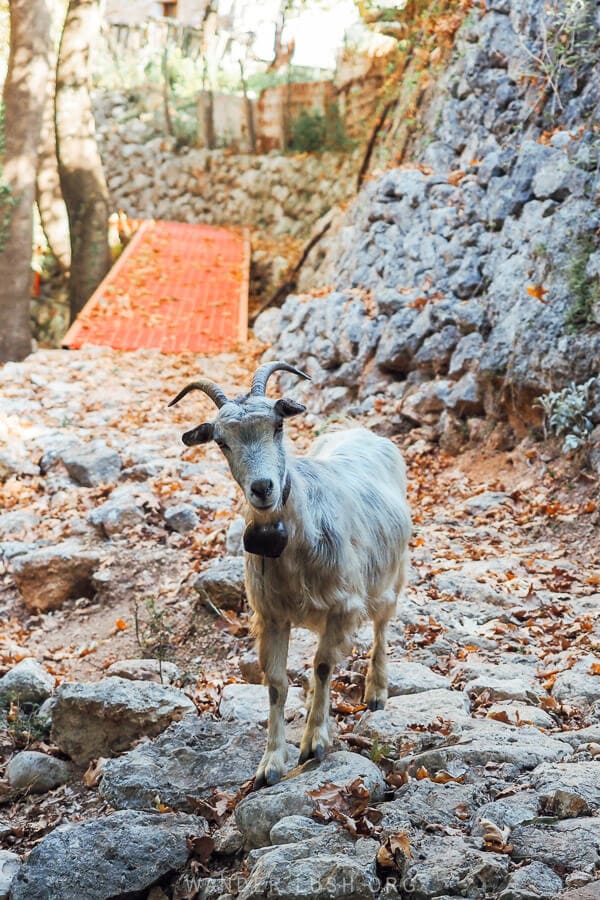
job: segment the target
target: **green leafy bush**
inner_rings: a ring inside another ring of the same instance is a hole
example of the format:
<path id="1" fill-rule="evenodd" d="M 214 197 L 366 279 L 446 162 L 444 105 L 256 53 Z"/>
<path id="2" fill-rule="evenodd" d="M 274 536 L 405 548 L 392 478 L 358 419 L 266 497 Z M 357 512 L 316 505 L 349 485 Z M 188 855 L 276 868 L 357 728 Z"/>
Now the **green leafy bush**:
<path id="1" fill-rule="evenodd" d="M 336 104 L 331 104 L 328 108 L 326 116 L 319 111 L 309 111 L 303 110 L 291 125 L 291 139 L 289 145 L 289 149 L 296 152 L 317 153 L 326 151 L 339 152 L 347 152 L 351 150 L 353 145 L 346 133 L 344 124 Z"/>
<path id="2" fill-rule="evenodd" d="M 574 383 L 559 391 L 547 393 L 538 399 L 537 404 L 542 407 L 544 414 L 544 430 L 546 435 L 564 437 L 562 452 L 568 453 L 578 449 L 584 444 L 593 428 L 593 424 L 590 416 L 590 394 L 596 378 L 592 377 L 587 381 L 578 385 Z"/>

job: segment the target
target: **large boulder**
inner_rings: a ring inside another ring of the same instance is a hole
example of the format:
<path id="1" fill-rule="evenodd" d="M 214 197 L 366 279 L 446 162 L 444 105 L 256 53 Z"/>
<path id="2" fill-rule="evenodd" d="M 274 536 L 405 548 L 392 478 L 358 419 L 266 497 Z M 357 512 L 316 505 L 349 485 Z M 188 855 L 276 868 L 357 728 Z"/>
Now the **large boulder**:
<path id="1" fill-rule="evenodd" d="M 320 790 L 326 784 L 334 784 L 341 790 L 348 788 L 358 779 L 365 786 L 372 803 L 382 799 L 385 785 L 382 773 L 372 761 L 355 753 L 345 751 L 333 752 L 319 765 L 308 763 L 277 784 L 263 789 L 246 797 L 237 807 L 235 812 L 237 825 L 243 834 L 247 847 L 258 847 L 266 845 L 273 825 L 284 817 L 294 815 L 311 815 L 318 806 L 318 800 L 311 796 L 311 792 Z"/>
<path id="2" fill-rule="evenodd" d="M 155 736 L 175 721 L 196 711 L 194 703 L 179 690 L 150 682 L 133 681 L 113 676 L 98 682 L 82 683 L 62 683 L 56 694 L 56 701 L 52 716 L 52 738 L 62 751 L 81 765 L 96 757 L 113 755 L 129 748 L 134 741 L 143 736 Z"/>
<path id="3" fill-rule="evenodd" d="M 175 810 L 193 811 L 195 799 L 210 799 L 215 788 L 234 792 L 246 781 L 253 777 L 264 752 L 266 737 L 264 729 L 254 725 L 228 722 L 202 717 L 186 716 L 182 721 L 171 726 L 153 741 L 141 743 L 128 753 L 104 763 L 100 792 L 114 808 L 154 808 L 157 795 L 162 802 Z"/>
<path id="4" fill-rule="evenodd" d="M 187 839 L 207 833 L 205 820 L 190 815 L 126 810 L 82 823 L 64 825 L 57 828 L 34 848 L 13 883 L 10 900 L 107 900 L 111 898 L 146 896 L 146 892 L 162 878 L 183 868 L 190 854 Z"/>
<path id="5" fill-rule="evenodd" d="M 0 679 L 0 705 L 5 705 L 14 700 L 21 705 L 41 705 L 54 691 L 55 680 L 45 668 L 32 658 L 28 657 L 19 662 Z"/>
<path id="6" fill-rule="evenodd" d="M 76 599 L 83 596 L 91 596 L 92 588 L 91 578 L 100 561 L 98 552 L 85 547 L 73 538 L 55 545 L 34 550 L 17 556 L 12 561 L 12 574 L 23 601 L 29 608 L 40 611 L 57 609 L 68 599 Z"/>

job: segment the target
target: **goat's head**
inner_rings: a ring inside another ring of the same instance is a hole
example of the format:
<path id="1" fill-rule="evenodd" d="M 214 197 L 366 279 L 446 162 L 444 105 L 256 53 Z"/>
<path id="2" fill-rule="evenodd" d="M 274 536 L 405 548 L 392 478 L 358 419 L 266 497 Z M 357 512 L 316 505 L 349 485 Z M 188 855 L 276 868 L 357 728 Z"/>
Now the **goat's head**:
<path id="1" fill-rule="evenodd" d="M 215 441 L 224 453 L 233 476 L 243 491 L 258 520 L 267 520 L 284 505 L 288 488 L 285 453 L 282 439 L 284 419 L 305 411 L 304 405 L 288 398 L 273 400 L 266 397 L 267 381 L 274 372 L 281 370 L 309 379 L 305 373 L 283 362 L 272 362 L 260 366 L 254 376 L 250 392 L 231 401 L 214 382 L 203 380 L 190 384 L 179 393 L 169 405 L 174 405 L 192 390 L 201 390 L 209 396 L 219 409 L 215 420 L 200 425 L 184 434 L 182 440 L 188 446 Z"/>

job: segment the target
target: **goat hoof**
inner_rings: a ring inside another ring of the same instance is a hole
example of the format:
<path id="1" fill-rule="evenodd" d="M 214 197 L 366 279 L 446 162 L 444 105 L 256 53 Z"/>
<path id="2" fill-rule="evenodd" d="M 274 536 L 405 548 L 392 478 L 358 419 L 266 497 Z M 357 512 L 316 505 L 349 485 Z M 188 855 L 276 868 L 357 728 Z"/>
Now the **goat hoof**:
<path id="1" fill-rule="evenodd" d="M 264 777 L 266 785 L 270 786 L 275 784 L 279 782 L 281 778 L 281 773 L 276 769 L 272 768 L 268 768 L 265 773 Z"/>
<path id="2" fill-rule="evenodd" d="M 367 704 L 369 711 L 373 711 L 382 710 L 385 708 L 385 700 L 381 699 L 373 699 L 369 700 Z"/>
<path id="3" fill-rule="evenodd" d="M 298 765 L 302 765 L 308 761 L 313 759 L 320 763 L 324 759 L 325 751 L 324 745 L 319 743 L 314 748 L 310 748 L 301 752 L 299 758 Z"/>
<path id="4" fill-rule="evenodd" d="M 253 788 L 255 790 L 259 790 L 267 785 L 266 779 L 264 773 L 260 773 L 255 776 Z"/>

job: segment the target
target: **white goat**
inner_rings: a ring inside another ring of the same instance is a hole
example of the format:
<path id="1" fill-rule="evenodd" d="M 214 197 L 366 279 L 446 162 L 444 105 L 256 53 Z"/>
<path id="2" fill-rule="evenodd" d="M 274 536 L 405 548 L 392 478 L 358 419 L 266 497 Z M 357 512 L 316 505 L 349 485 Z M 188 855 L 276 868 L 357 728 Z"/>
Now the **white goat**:
<path id="1" fill-rule="evenodd" d="M 255 616 L 259 661 L 269 688 L 270 707 L 267 746 L 256 776 L 256 785 L 276 783 L 285 772 L 284 707 L 288 691 L 287 660 L 290 626 L 305 626 L 320 635 L 314 662 L 313 698 L 300 747 L 300 763 L 311 757 L 321 760 L 329 743 L 329 693 L 333 666 L 350 648 L 357 626 L 369 617 L 374 623 L 374 642 L 366 678 L 365 701 L 370 709 L 383 709 L 387 696 L 386 635 L 388 621 L 395 613 L 397 598 L 405 585 L 411 522 L 406 499 L 406 474 L 402 455 L 392 442 L 360 427 L 329 433 L 317 440 L 306 457 L 294 458 L 283 444 L 283 419 L 305 411 L 304 405 L 285 397 L 274 401 L 265 396 L 267 379 L 279 369 L 307 378 L 305 374 L 281 361 L 261 365 L 254 377 L 250 393 L 231 401 L 215 383 L 205 380 L 189 385 L 172 401 L 171 406 L 193 389 L 205 391 L 219 409 L 216 419 L 183 434 L 183 442 L 189 446 L 215 440 L 225 455 L 232 473 L 248 502 L 245 538 L 247 595 Z"/>

